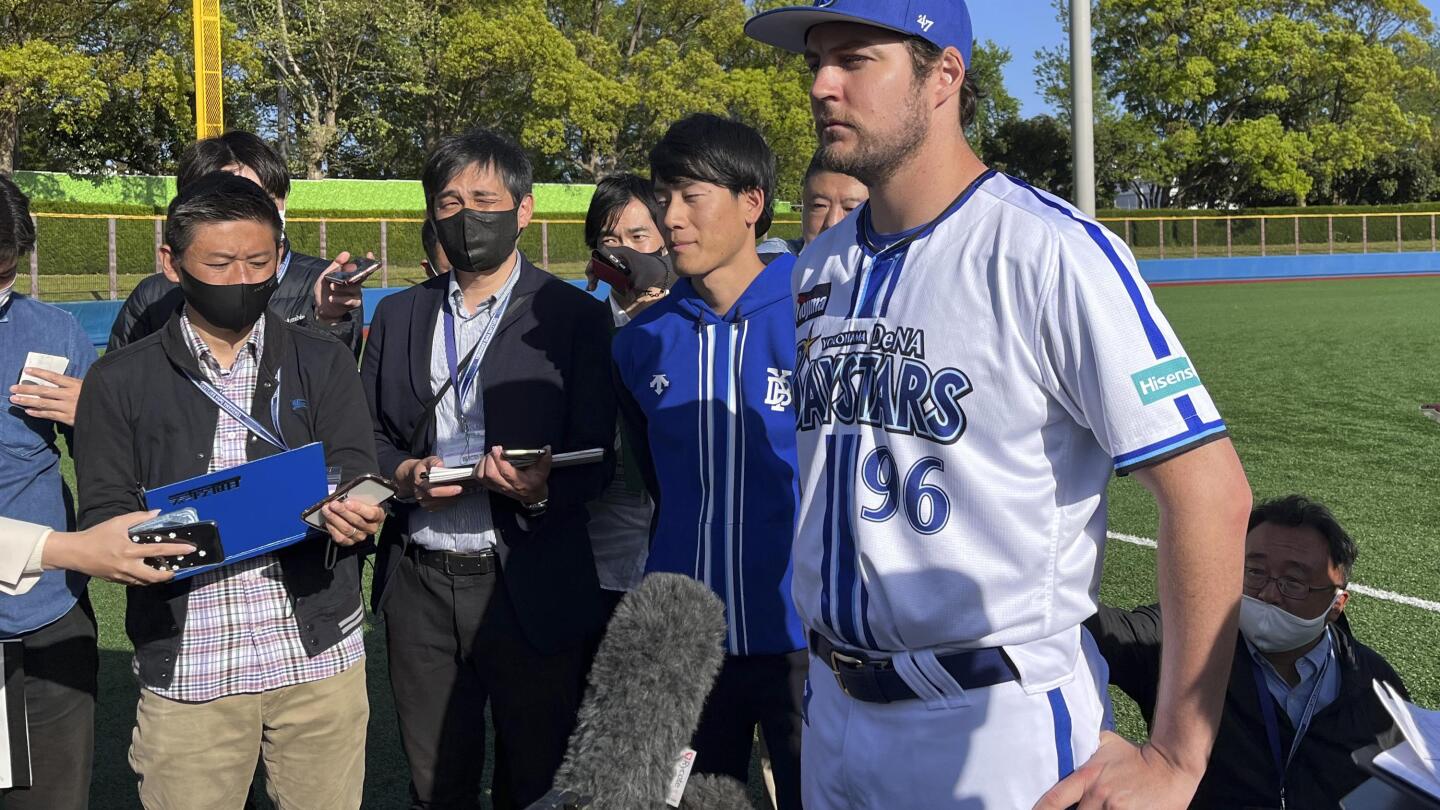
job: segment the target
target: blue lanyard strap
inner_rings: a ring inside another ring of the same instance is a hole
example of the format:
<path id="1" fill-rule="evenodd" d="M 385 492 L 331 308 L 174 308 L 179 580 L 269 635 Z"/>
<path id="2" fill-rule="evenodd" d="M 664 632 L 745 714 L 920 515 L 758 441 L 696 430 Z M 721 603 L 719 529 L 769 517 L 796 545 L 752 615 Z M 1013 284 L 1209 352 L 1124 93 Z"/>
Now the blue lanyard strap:
<path id="1" fill-rule="evenodd" d="M 1294 735 L 1288 754 L 1283 754 L 1276 711 L 1277 702 L 1271 694 L 1261 664 L 1251 655 L 1251 666 L 1257 689 L 1257 696 L 1273 761 L 1280 783 L 1282 807 L 1285 806 L 1286 782 L 1288 770 L 1311 723 L 1333 652 L 1327 655 L 1319 671 Z"/>
<path id="2" fill-rule="evenodd" d="M 451 381 L 457 397 L 457 416 L 464 421 L 464 404 L 478 378 L 482 360 L 497 330 L 508 304 L 511 293 L 507 290 L 493 305 L 486 328 L 469 354 L 470 359 L 462 374 L 458 368 L 458 345 L 455 320 L 451 302 L 447 300 L 443 308 L 446 357 Z"/>
<path id="3" fill-rule="evenodd" d="M 187 369 L 183 369 L 185 374 L 192 384 L 210 399 L 222 410 L 259 438 L 283 451 L 291 449 L 279 434 L 280 374 L 278 369 L 276 376 L 276 389 L 270 403 L 272 422 L 276 430 L 275 434 L 261 425 L 251 416 L 207 381 Z"/>

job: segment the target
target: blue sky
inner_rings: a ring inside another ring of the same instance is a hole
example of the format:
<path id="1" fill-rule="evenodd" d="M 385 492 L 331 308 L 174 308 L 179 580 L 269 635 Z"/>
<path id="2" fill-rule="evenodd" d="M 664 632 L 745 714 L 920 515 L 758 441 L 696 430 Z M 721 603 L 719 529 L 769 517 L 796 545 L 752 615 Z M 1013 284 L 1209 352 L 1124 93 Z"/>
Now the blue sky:
<path id="1" fill-rule="evenodd" d="M 1030 116 L 1050 111 L 1037 92 L 1034 72 L 1036 51 L 1059 44 L 1063 36 L 1059 22 L 1055 18 L 1051 0 L 969 0 L 976 39 L 990 39 L 1011 50 L 1013 59 L 1006 71 L 1006 88 L 1021 101 L 1023 115 Z M 1440 21 L 1440 0 L 1422 0 L 1436 18 Z"/>

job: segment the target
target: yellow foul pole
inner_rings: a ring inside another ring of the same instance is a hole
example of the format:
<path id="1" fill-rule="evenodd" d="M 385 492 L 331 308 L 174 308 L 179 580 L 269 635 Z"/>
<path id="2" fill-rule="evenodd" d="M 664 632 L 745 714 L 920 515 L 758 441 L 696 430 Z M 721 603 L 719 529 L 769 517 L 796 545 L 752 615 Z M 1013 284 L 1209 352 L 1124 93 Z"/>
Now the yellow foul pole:
<path id="1" fill-rule="evenodd" d="M 222 83 L 222 66 L 220 48 L 220 17 L 219 0 L 193 0 L 194 38 L 194 56 L 196 91 L 196 116 L 197 138 L 201 139 L 224 134 Z"/>

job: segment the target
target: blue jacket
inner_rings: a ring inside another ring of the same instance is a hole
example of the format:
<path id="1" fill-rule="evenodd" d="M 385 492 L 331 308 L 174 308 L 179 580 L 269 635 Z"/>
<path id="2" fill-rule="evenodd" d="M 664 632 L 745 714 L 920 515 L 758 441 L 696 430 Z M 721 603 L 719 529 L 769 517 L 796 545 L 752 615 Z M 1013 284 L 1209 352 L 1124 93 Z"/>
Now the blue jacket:
<path id="1" fill-rule="evenodd" d="M 0 515 L 65 531 L 74 528 L 73 500 L 62 479 L 58 438 L 62 432 L 69 443 L 70 430 L 48 420 L 31 418 L 9 401 L 9 386 L 17 382 L 30 351 L 68 358 L 66 376 L 83 377 L 98 357 L 75 317 L 61 310 L 14 292 L 5 308 L 0 308 L 0 395 L 6 406 L 0 416 Z M 68 612 L 85 589 L 88 577 L 72 572 L 52 571 L 45 573 L 27 593 L 19 596 L 0 596 L 0 638 L 10 638 L 43 627 Z"/>
<path id="2" fill-rule="evenodd" d="M 657 504 L 647 570 L 686 574 L 708 584 L 726 605 L 729 653 L 738 655 L 785 653 L 805 647 L 805 638 L 791 598 L 791 549 L 798 492 L 795 420 L 790 385 L 795 353 L 793 310 L 789 300 L 793 255 L 772 260 L 724 317 L 715 314 L 685 278 L 676 284 L 667 298 L 649 308 L 615 335 L 613 347 L 621 410 L 638 465 Z"/>

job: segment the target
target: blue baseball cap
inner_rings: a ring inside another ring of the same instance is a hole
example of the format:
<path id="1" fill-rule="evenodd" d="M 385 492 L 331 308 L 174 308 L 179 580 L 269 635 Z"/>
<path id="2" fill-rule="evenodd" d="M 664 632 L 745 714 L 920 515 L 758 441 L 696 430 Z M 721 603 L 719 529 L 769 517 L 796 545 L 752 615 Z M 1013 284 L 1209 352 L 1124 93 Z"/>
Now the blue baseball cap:
<path id="1" fill-rule="evenodd" d="M 940 48 L 956 47 L 969 69 L 973 43 L 972 21 L 966 3 L 961 0 L 816 0 L 812 5 L 784 7 L 756 15 L 745 23 L 745 33 L 753 39 L 795 53 L 803 53 L 808 32 L 815 25 L 833 22 L 852 22 L 919 37 Z"/>

